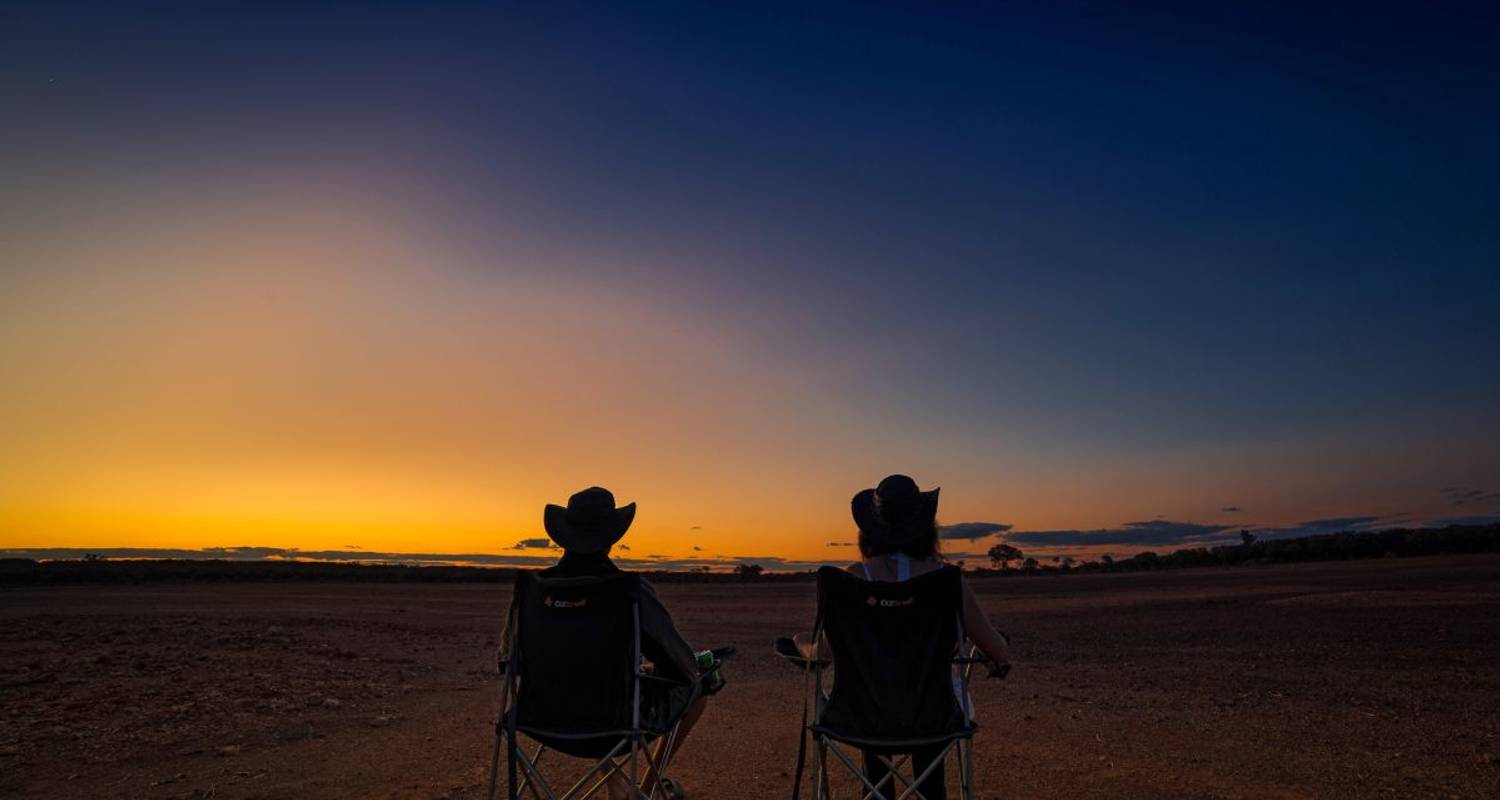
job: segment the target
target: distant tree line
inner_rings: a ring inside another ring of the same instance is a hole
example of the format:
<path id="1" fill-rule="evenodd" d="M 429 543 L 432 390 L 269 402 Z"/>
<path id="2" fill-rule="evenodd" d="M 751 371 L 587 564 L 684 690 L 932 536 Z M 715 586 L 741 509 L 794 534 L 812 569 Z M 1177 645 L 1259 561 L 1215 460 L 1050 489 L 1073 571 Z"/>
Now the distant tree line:
<path id="1" fill-rule="evenodd" d="M 1336 533 L 1286 539 L 1263 539 L 1242 531 L 1239 544 L 1180 549 L 1164 555 L 1149 551 L 1118 559 L 1108 553 L 1091 560 L 1058 555 L 1040 560 L 1007 543 L 989 548 L 990 567 L 974 570 L 980 574 L 1058 574 L 1135 571 L 1198 567 L 1500 552 L 1500 525 Z M 376 564 L 354 562 L 189 560 L 116 560 L 89 555 L 79 560 L 0 559 L 0 584 L 18 585 L 155 583 L 160 582 L 224 583 L 278 581 L 400 583 L 472 582 L 512 583 L 517 569 L 471 566 Z M 705 583 L 797 581 L 811 580 L 814 572 L 767 572 L 759 565 L 746 563 L 729 572 L 663 571 L 645 573 L 651 580 L 664 583 Z"/>
<path id="2" fill-rule="evenodd" d="M 1047 563 L 1026 555 L 1016 547 L 1006 544 L 995 545 L 988 553 L 992 568 L 979 572 L 1002 574 L 1022 573 L 1111 572 L 1272 563 L 1282 563 L 1500 552 L 1500 524 L 1420 529 L 1394 529 L 1365 532 L 1343 532 L 1284 539 L 1263 539 L 1248 531 L 1241 531 L 1239 544 L 1179 549 L 1165 555 L 1148 550 L 1123 559 L 1106 554 L 1090 561 L 1064 556 L 1054 557 Z"/>
<path id="3" fill-rule="evenodd" d="M 415 565 L 283 560 L 251 560 L 111 559 L 88 553 L 82 559 L 37 561 L 23 558 L 0 559 L 0 585 L 181 583 L 298 582 L 424 583 L 463 582 L 512 583 L 517 575 L 517 568 L 450 565 Z M 653 581 L 671 583 L 702 583 L 795 580 L 807 580 L 813 573 L 771 573 L 758 564 L 744 563 L 727 572 L 687 571 L 648 571 L 643 573 Z"/>

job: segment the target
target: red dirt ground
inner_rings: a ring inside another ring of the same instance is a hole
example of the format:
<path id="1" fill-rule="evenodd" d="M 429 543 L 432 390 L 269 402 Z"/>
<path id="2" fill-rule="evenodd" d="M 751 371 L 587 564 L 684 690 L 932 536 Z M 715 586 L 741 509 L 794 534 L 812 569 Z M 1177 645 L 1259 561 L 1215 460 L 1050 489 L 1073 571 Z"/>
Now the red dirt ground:
<path id="1" fill-rule="evenodd" d="M 1477 556 L 1111 575 L 993 579 L 976 583 L 988 611 L 1016 640 L 1017 667 L 1010 680 L 976 685 L 982 728 L 976 743 L 979 796 L 987 798 L 1500 798 L 1500 557 Z M 507 591 L 494 585 L 258 585 L 20 588 L 0 591 L 0 796 L 13 797 L 306 798 L 481 797 L 499 685 L 491 667 Z M 698 646 L 737 645 L 741 655 L 728 666 L 730 686 L 712 705 L 673 769 L 694 798 L 787 797 L 800 704 L 798 675 L 770 654 L 770 639 L 810 625 L 812 584 L 666 585 L 660 591 L 689 640 Z"/>

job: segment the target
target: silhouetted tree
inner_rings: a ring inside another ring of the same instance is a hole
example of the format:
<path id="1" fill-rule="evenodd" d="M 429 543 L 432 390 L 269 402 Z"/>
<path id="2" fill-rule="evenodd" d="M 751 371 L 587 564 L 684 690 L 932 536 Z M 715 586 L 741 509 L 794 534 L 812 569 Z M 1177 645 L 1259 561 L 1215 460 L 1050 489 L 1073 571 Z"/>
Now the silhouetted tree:
<path id="1" fill-rule="evenodd" d="M 1252 545 L 1256 542 L 1257 538 L 1254 534 L 1247 530 L 1241 530 L 1240 535 L 1241 541 L 1244 546 L 1248 547 Z"/>
<path id="2" fill-rule="evenodd" d="M 1007 569 L 1009 562 L 1023 559 L 1024 555 L 1018 548 L 1004 543 L 994 545 L 988 550 L 987 554 L 994 567 L 998 569 Z"/>
<path id="3" fill-rule="evenodd" d="M 737 568 L 737 573 L 742 580 L 753 580 L 760 577 L 765 569 L 761 565 L 757 564 L 741 563 Z"/>

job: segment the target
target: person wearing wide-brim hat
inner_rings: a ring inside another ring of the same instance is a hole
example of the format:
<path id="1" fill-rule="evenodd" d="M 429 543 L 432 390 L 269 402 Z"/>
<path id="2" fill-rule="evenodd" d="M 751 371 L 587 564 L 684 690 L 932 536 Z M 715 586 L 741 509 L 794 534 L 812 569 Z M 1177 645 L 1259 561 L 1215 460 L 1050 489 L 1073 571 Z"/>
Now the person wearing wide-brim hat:
<path id="1" fill-rule="evenodd" d="M 850 565 L 847 571 L 867 581 L 902 582 L 943 567 L 937 518 L 940 489 L 922 490 L 910 476 L 894 474 L 882 479 L 877 486 L 858 491 L 851 501 L 851 512 L 857 528 L 861 561 Z M 997 670 L 1009 670 L 1009 649 L 1007 639 L 996 630 L 981 609 L 971 589 L 963 579 L 963 628 L 968 638 L 992 661 Z M 921 775 L 932 761 L 943 756 L 943 745 L 913 748 L 912 757 L 915 774 Z M 924 798 L 945 798 L 944 772 L 939 768 L 916 788 Z M 865 772 L 872 785 L 880 785 L 888 769 L 885 762 L 872 752 L 864 752 Z M 814 653 L 813 642 L 805 635 L 796 637 L 805 654 Z M 966 697 L 957 697 L 960 707 L 972 713 L 972 701 Z"/>
<path id="2" fill-rule="evenodd" d="M 547 504 L 544 509 L 543 522 L 547 535 L 566 552 L 562 562 L 579 562 L 602 558 L 607 560 L 609 550 L 623 537 L 635 518 L 636 504 L 632 502 L 619 508 L 611 491 L 600 487 L 589 487 L 570 496 L 567 506 Z"/>
<path id="3" fill-rule="evenodd" d="M 639 582 L 642 590 L 639 604 L 642 655 L 651 661 L 656 674 L 670 680 L 642 682 L 641 713 L 646 718 L 672 719 L 682 714 L 672 746 L 678 749 L 705 708 L 707 699 L 699 686 L 700 675 L 694 651 L 682 637 L 649 581 L 643 578 Z M 610 558 L 610 550 L 627 532 L 636 516 L 636 503 L 619 506 L 610 490 L 595 486 L 573 493 L 565 506 L 547 504 L 543 514 L 543 526 L 549 538 L 564 551 L 557 564 L 541 571 L 548 577 L 602 576 L 621 572 Z M 610 797 L 632 797 L 623 772 L 613 772 L 609 789 Z M 682 796 L 681 787 L 662 781 L 670 796 Z M 661 752 L 655 752 L 649 763 L 660 763 Z M 646 781 L 654 780 L 655 771 L 648 771 Z M 657 748 L 667 746 L 665 738 L 658 740 Z"/>

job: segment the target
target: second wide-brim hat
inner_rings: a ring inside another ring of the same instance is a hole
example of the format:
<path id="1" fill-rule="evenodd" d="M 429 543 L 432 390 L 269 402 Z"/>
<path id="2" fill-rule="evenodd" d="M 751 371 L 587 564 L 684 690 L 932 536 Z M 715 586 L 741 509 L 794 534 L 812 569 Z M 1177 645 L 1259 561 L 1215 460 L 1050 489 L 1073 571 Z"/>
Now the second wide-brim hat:
<path id="1" fill-rule="evenodd" d="M 883 479 L 876 488 L 861 490 L 852 498 L 851 507 L 854 520 L 859 528 L 869 539 L 882 544 L 897 545 L 907 544 L 930 532 L 935 522 L 940 488 L 922 492 L 913 479 L 905 475 L 895 474 Z"/>

